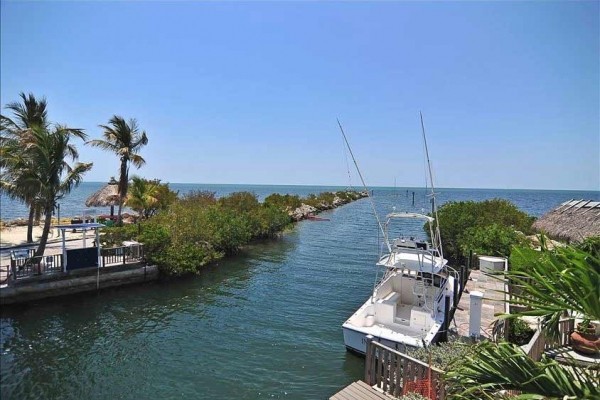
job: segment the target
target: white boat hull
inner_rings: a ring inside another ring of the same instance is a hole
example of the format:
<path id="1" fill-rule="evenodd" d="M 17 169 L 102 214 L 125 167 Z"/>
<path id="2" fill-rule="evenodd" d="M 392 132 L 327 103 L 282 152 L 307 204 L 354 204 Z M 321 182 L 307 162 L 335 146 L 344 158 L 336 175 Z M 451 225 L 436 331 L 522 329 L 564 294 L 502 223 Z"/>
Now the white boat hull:
<path id="1" fill-rule="evenodd" d="M 451 307 L 453 302 L 453 289 L 454 277 L 449 277 L 445 285 L 441 288 L 434 305 L 435 312 L 426 313 L 424 309 L 416 305 L 408 305 L 400 303 L 401 294 L 392 292 L 384 298 L 370 298 L 342 325 L 345 345 L 348 350 L 362 354 L 366 352 L 367 335 L 371 335 L 375 341 L 402 352 L 405 352 L 407 347 L 417 348 L 430 345 L 435 341 L 444 321 L 444 307 L 445 297 L 449 298 Z M 406 311 L 397 311 L 401 308 Z"/>
<path id="2" fill-rule="evenodd" d="M 363 355 L 366 353 L 367 336 L 371 333 L 361 332 L 345 325 L 343 327 L 344 342 L 347 350 Z M 403 343 L 392 341 L 372 334 L 374 341 L 401 352 L 406 353 L 407 347 L 413 347 L 415 346 L 410 346 Z"/>

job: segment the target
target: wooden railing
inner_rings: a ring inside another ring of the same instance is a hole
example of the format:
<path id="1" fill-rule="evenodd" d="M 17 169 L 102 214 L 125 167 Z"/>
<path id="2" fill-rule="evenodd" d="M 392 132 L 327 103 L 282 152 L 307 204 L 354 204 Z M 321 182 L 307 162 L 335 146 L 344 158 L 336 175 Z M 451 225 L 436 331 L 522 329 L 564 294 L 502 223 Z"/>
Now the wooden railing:
<path id="1" fill-rule="evenodd" d="M 27 252 L 27 257 L 11 259 L 10 270 L 10 278 L 14 280 L 28 277 L 55 273 L 59 273 L 63 271 L 63 254 L 58 254 L 33 257 L 33 250 Z M 141 245 L 116 247 L 101 250 L 102 266 L 116 265 L 140 262 L 144 259 L 144 247 Z M 3 277 L 9 275 L 5 273 L 0 275 Z"/>
<path id="2" fill-rule="evenodd" d="M 575 320 L 572 318 L 560 320 L 559 322 L 558 329 L 559 333 L 558 338 L 553 340 L 549 338 L 539 329 L 538 329 L 527 345 L 522 348 L 528 356 L 534 360 L 537 361 L 541 360 L 542 356 L 546 351 L 570 345 L 571 341 L 570 334 L 573 333 Z"/>
<path id="3" fill-rule="evenodd" d="M 542 331 L 538 329 L 535 332 L 533 336 L 525 347 L 523 347 L 524 352 L 532 359 L 535 361 L 540 361 L 544 353 L 546 342 L 545 336 Z"/>
<path id="4" fill-rule="evenodd" d="M 571 345 L 571 339 L 570 335 L 575 329 L 575 318 L 569 318 L 559 321 L 558 329 L 559 333 L 557 340 L 552 340 L 547 338 L 545 342 L 545 349 L 548 350 Z"/>
<path id="5" fill-rule="evenodd" d="M 141 245 L 129 246 L 123 246 L 111 248 L 103 249 L 101 251 L 102 262 L 102 266 L 115 265 L 121 264 L 124 265 L 128 263 L 137 262 L 141 262 L 144 258 L 144 247 L 140 244 Z"/>
<path id="6" fill-rule="evenodd" d="M 371 386 L 375 386 L 384 392 L 396 397 L 414 391 L 430 398 L 445 399 L 445 388 L 442 377 L 444 372 L 434 367 L 430 367 L 426 364 L 405 354 L 390 348 L 367 337 L 367 346 L 365 362 L 365 382 Z"/>
<path id="7" fill-rule="evenodd" d="M 63 268 L 63 258 L 61 253 L 52 255 L 22 258 L 11 260 L 11 274 L 14 280 L 15 279 L 38 275 L 61 272 Z"/>

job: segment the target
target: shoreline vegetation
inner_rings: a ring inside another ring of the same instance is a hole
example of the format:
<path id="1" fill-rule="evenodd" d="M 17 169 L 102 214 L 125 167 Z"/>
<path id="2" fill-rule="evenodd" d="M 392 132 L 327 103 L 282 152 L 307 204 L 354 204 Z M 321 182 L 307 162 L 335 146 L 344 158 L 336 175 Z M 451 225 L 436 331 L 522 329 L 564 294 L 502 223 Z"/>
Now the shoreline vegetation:
<path id="1" fill-rule="evenodd" d="M 215 192 L 205 191 L 191 192 L 180 197 L 149 218 L 139 218 L 137 223 L 103 229 L 101 240 L 103 247 L 117 246 L 126 240 L 135 240 L 144 244 L 147 262 L 158 265 L 161 274 L 168 276 L 177 276 L 199 272 L 203 267 L 224 257 L 239 252 L 243 246 L 257 240 L 275 238 L 294 223 L 306 219 L 323 211 L 335 208 L 367 196 L 367 192 L 350 191 L 324 192 L 317 195 L 312 194 L 304 198 L 294 195 L 271 194 L 261 203 L 253 192 L 236 192 L 218 199 Z"/>

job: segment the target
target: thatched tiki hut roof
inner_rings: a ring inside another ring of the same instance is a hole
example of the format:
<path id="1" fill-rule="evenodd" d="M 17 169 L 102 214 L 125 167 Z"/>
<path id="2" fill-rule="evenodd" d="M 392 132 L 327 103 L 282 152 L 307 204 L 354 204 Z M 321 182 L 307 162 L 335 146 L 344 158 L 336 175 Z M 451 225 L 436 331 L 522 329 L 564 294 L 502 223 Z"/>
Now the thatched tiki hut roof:
<path id="1" fill-rule="evenodd" d="M 85 203 L 86 207 L 104 207 L 111 206 L 111 215 L 115 214 L 114 213 L 114 206 L 119 205 L 118 182 L 112 179 L 109 183 L 93 194 L 87 199 Z"/>
<path id="2" fill-rule="evenodd" d="M 584 200 L 571 200 L 561 204 L 560 206 L 538 219 L 533 225 L 533 229 L 539 232 L 543 232 L 552 238 L 559 240 L 564 240 L 570 242 L 582 242 L 586 237 L 600 236 L 600 201 Z"/>

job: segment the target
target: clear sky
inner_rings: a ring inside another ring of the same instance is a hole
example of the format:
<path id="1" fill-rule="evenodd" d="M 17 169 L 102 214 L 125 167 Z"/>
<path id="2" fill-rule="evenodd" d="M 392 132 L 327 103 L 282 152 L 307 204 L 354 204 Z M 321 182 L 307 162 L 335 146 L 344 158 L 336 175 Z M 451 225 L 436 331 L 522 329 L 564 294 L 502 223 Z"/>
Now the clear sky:
<path id="1" fill-rule="evenodd" d="M 425 177 L 418 111 L 423 112 L 438 187 L 565 189 L 600 190 L 600 2 L 223 2 L 29 2 L 1 1 L 1 105 L 15 100 L 21 90 L 48 98 L 51 120 L 84 129 L 93 139 L 102 135 L 98 124 L 106 123 L 113 114 L 136 118 L 149 137 L 149 145 L 141 151 L 148 163 L 138 174 L 171 182 L 347 185 L 348 177 L 341 136 L 335 118 L 341 119 L 368 185 L 423 186 Z M 95 163 L 86 181 L 104 181 L 119 172 L 117 156 L 81 145 L 81 160 Z"/>

